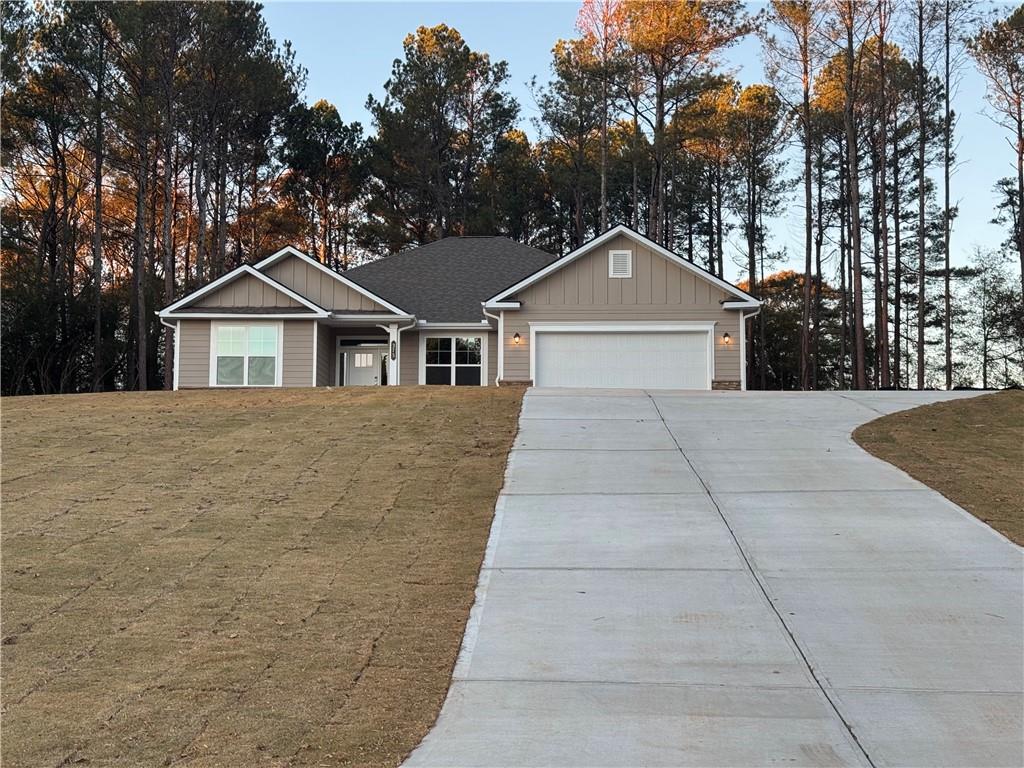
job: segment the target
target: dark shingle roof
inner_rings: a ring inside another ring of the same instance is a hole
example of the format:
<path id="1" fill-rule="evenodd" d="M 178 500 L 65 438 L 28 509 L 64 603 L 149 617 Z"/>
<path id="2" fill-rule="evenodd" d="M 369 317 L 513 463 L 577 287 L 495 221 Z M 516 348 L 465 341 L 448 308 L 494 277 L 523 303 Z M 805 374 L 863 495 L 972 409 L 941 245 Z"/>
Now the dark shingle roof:
<path id="1" fill-rule="evenodd" d="M 471 322 L 484 320 L 480 303 L 554 261 L 555 256 L 504 237 L 449 237 L 420 247 L 401 252 L 349 270 L 343 274 L 367 289 L 422 320 L 433 322 Z"/>

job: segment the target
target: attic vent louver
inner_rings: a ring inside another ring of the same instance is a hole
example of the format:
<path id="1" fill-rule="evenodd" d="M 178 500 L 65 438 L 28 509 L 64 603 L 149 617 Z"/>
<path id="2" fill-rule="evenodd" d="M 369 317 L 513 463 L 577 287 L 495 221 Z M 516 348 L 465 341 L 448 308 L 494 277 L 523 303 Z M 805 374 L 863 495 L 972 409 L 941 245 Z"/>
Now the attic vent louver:
<path id="1" fill-rule="evenodd" d="M 632 251 L 628 250 L 611 250 L 609 253 L 609 278 L 630 278 L 632 274 Z"/>

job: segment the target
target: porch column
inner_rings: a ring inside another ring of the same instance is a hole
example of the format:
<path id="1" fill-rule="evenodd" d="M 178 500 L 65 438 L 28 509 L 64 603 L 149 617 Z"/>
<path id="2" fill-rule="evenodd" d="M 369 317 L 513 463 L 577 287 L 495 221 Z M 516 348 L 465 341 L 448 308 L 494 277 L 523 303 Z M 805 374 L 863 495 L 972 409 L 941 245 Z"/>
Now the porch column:
<path id="1" fill-rule="evenodd" d="M 392 323 L 388 325 L 388 335 L 389 339 L 388 350 L 388 386 L 398 386 L 398 359 L 400 339 L 397 323 Z"/>

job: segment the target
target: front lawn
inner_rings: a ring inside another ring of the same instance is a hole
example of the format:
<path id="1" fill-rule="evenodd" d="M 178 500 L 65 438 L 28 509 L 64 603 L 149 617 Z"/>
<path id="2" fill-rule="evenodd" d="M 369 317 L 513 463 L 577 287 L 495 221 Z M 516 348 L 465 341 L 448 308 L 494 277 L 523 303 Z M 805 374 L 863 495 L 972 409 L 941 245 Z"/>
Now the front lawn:
<path id="1" fill-rule="evenodd" d="M 938 491 L 1017 543 L 1024 544 L 1024 391 L 1007 391 L 988 395 L 939 403 L 892 414 L 863 425 L 854 432 L 854 439 L 866 450 L 902 469 L 915 478 Z"/>
<path id="2" fill-rule="evenodd" d="M 522 390 L 470 387 L 114 394 L 7 399 L 2 402 L 2 722 L 5 766 L 107 765 L 397 765 L 432 725 L 446 691 L 468 613 L 507 456 L 515 431 Z"/>

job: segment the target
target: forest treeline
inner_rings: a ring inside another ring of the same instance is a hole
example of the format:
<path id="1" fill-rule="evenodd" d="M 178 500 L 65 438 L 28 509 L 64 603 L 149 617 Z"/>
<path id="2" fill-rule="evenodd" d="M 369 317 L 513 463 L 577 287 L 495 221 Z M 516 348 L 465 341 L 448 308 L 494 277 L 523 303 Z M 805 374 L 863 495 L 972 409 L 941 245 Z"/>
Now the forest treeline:
<path id="1" fill-rule="evenodd" d="M 304 102 L 305 74 L 290 46 L 272 39 L 257 3 L 2 2 L 2 267 L 0 384 L 5 395 L 169 386 L 174 337 L 153 313 L 172 298 L 291 242 L 337 270 L 453 234 L 501 234 L 560 255 L 617 223 L 625 223 L 719 276 L 742 274 L 745 288 L 765 300 L 765 310 L 751 321 L 748 378 L 751 388 L 1019 386 L 1024 379 L 1024 6 L 985 12 L 966 0 L 775 0 L 756 15 L 736 0 L 584 0 L 575 38 L 554 43 L 550 73 L 529 83 L 537 107 L 532 141 L 510 90 L 508 66 L 471 47 L 455 29 L 442 25 L 411 31 L 379 92 L 366 99 L 372 125 L 347 122 L 327 101 Z M 984 75 L 988 114 L 1004 127 L 1008 146 L 978 148 L 1015 158 L 1016 173 L 992 181 L 992 190 L 957 188 L 957 120 L 951 98 L 967 66 Z M 994 193 L 992 218 L 1007 234 L 1002 248 L 969 251 L 973 236 L 956 228 L 958 198 Z M 759 39 L 769 81 L 744 86 L 729 73 L 727 51 L 746 36 Z M 788 254 L 778 239 L 779 222 L 801 245 Z M 778 272 L 784 260 L 802 267 Z"/>

